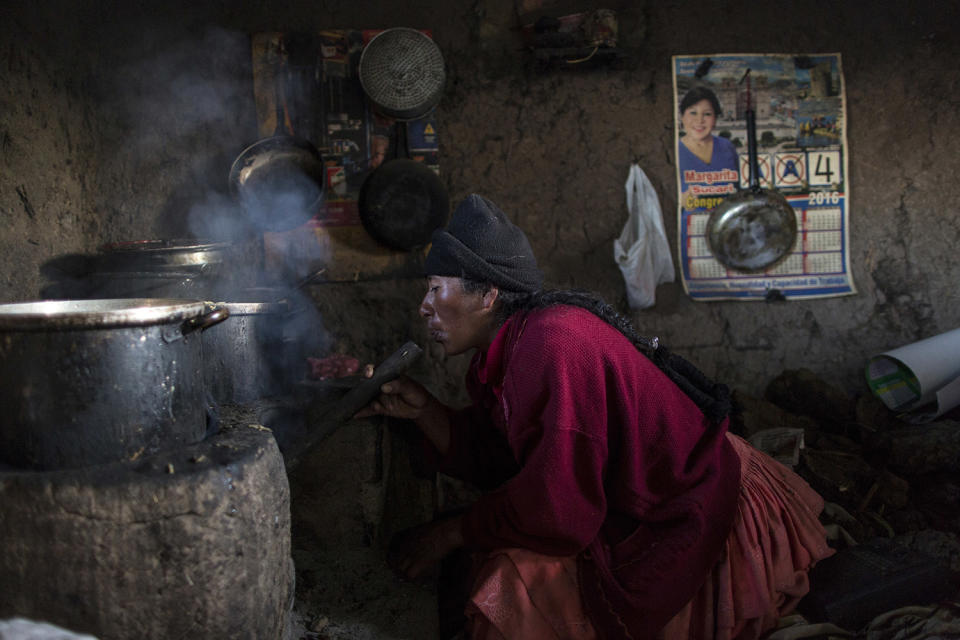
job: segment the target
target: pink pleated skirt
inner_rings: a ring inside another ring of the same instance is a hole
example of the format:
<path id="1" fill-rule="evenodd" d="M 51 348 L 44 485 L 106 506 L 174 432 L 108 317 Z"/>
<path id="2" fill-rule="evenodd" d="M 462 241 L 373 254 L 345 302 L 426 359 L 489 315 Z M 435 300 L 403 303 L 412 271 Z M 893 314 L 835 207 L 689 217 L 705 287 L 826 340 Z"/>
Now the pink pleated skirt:
<path id="1" fill-rule="evenodd" d="M 722 555 L 693 599 L 659 632 L 660 640 L 754 640 L 774 627 L 779 617 L 790 613 L 809 589 L 808 570 L 818 561 L 833 554 L 818 518 L 824 500 L 796 473 L 731 433 L 727 435 L 741 460 L 741 486 L 738 511 Z M 579 598 L 575 557 L 550 557 L 520 549 L 501 549 L 488 554 L 481 564 L 466 608 L 468 637 L 478 640 L 591 640 L 598 636 Z"/>

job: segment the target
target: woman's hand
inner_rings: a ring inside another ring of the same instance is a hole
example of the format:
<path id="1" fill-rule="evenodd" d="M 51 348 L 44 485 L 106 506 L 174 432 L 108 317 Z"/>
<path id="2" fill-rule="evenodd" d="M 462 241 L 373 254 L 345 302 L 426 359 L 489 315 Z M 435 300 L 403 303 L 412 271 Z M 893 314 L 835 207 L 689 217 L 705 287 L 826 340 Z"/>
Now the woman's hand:
<path id="1" fill-rule="evenodd" d="M 368 405 L 355 414 L 354 418 L 360 418 L 376 415 L 384 415 L 396 418 L 416 420 L 420 417 L 432 395 L 420 384 L 405 376 L 401 377 L 381 385 L 381 394 Z M 368 378 L 373 376 L 373 365 L 366 365 L 363 373 Z"/>
<path id="2" fill-rule="evenodd" d="M 448 407 L 443 404 L 421 385 L 406 376 L 401 376 L 382 385 L 380 395 L 355 414 L 353 418 L 361 418 L 376 415 L 383 415 L 395 418 L 413 420 L 424 435 L 443 457 L 447 454 L 451 438 L 451 428 Z M 363 375 L 368 378 L 373 377 L 374 366 L 369 364 L 364 367 Z"/>
<path id="3" fill-rule="evenodd" d="M 402 577 L 413 580 L 426 576 L 432 568 L 451 552 L 463 546 L 463 539 L 461 529 L 461 516 L 453 516 L 414 527 L 398 533 L 391 542 L 388 552 L 388 564 Z"/>

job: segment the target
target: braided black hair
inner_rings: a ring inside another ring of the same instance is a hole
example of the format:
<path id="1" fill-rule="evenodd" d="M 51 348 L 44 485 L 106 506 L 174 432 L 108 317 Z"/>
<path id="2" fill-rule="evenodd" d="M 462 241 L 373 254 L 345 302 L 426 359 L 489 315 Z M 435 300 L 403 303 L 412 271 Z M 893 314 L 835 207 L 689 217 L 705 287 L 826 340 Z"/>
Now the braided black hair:
<path id="1" fill-rule="evenodd" d="M 669 351 L 657 338 L 647 338 L 637 332 L 630 321 L 596 294 L 582 290 L 543 290 L 532 293 L 506 291 L 500 288 L 498 297 L 501 302 L 498 319 L 501 323 L 516 312 L 544 308 L 561 304 L 575 306 L 587 310 L 616 329 L 673 381 L 684 393 L 694 401 L 708 419 L 718 424 L 730 413 L 732 406 L 729 389 L 726 385 L 713 381 L 686 359 Z M 493 285 L 463 278 L 464 290 L 469 293 L 485 292 Z"/>

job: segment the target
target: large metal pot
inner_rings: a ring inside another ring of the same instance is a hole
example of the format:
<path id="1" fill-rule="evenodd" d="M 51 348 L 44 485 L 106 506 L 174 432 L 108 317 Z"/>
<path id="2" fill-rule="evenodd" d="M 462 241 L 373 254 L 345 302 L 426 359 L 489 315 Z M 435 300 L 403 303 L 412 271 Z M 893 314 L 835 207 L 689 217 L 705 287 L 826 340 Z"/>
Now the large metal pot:
<path id="1" fill-rule="evenodd" d="M 100 300 L 32 302 L 0 305 L 0 403 L 6 414 L 0 425 L 0 462 L 17 467 L 44 469 L 72 468 L 121 460 L 129 460 L 202 440 L 206 434 L 208 409 L 202 374 L 202 330 L 228 317 L 228 309 L 197 301 L 161 299 L 106 299 Z"/>
<path id="2" fill-rule="evenodd" d="M 229 311 L 229 318 L 216 328 L 203 334 L 204 368 L 205 385 L 215 401 L 221 404 L 247 404 L 261 399 L 288 393 L 292 378 L 287 346 L 284 336 L 285 319 L 289 313 L 288 301 L 276 299 L 283 293 L 276 290 L 264 289 L 260 291 L 237 297 L 251 301 L 231 301 L 219 303 Z"/>
<path id="3" fill-rule="evenodd" d="M 99 270 L 110 271 L 162 271 L 167 270 L 180 271 L 191 270 L 202 273 L 216 270 L 240 257 L 240 246 L 227 242 L 210 242 L 186 239 L 156 239 L 118 242 L 100 246 L 97 262 Z"/>
<path id="4" fill-rule="evenodd" d="M 102 299 L 113 298 L 175 298 L 193 300 L 206 300 L 221 297 L 216 290 L 234 290 L 249 283 L 262 269 L 262 243 L 207 242 L 196 240 L 143 240 L 115 243 L 102 247 L 94 260 L 85 294 L 77 297 Z"/>
<path id="5" fill-rule="evenodd" d="M 163 299 L 203 300 L 213 297 L 209 293 L 214 282 L 202 275 L 188 271 L 117 271 L 96 273 L 91 276 L 85 298 L 95 299 L 142 298 Z"/>

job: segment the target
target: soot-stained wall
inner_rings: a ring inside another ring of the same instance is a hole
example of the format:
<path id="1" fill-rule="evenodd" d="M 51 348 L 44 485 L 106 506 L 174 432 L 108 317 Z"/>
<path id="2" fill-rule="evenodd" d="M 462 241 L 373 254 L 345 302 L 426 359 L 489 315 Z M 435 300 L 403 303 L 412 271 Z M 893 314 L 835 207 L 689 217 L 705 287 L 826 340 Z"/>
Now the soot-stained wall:
<path id="1" fill-rule="evenodd" d="M 677 283 L 660 286 L 654 308 L 631 314 L 637 325 L 733 386 L 757 393 L 782 369 L 807 367 L 852 391 L 865 391 L 862 371 L 867 358 L 880 351 L 955 328 L 960 322 L 957 300 L 958 162 L 952 143 L 958 127 L 958 41 L 950 35 L 960 23 L 960 10 L 952 3 L 795 2 L 787 3 L 586 2 L 566 6 L 581 10 L 604 6 L 619 10 L 620 42 L 631 58 L 618 68 L 544 70 L 533 67 L 521 50 L 513 1 L 396 3 L 330 0 L 323 2 L 229 3 L 144 3 L 76 2 L 19 3 L 4 10 L 0 59 L 0 296 L 5 302 L 35 299 L 43 283 L 41 267 L 62 254 L 89 252 L 109 241 L 168 237 L 207 237 L 223 231 L 212 226 L 231 206 L 224 181 L 232 158 L 256 136 L 250 72 L 249 35 L 258 31 L 407 26 L 431 29 L 448 65 L 448 85 L 438 111 L 442 175 L 454 203 L 472 191 L 490 196 L 527 230 L 550 285 L 593 289 L 626 311 L 626 297 L 611 247 L 626 219 L 624 185 L 630 163 L 636 159 L 657 188 L 676 260 L 676 201 L 671 54 L 841 52 L 846 83 L 850 181 L 850 250 L 857 295 L 833 299 L 783 302 L 693 302 Z M 380 357 L 408 336 L 385 335 L 381 319 L 362 315 L 366 298 L 403 292 L 410 335 L 419 335 L 413 310 L 421 293 L 416 282 L 313 286 L 324 309 L 324 323 L 342 349 Z M 463 358 L 445 362 L 436 356 L 436 374 L 463 371 Z"/>

